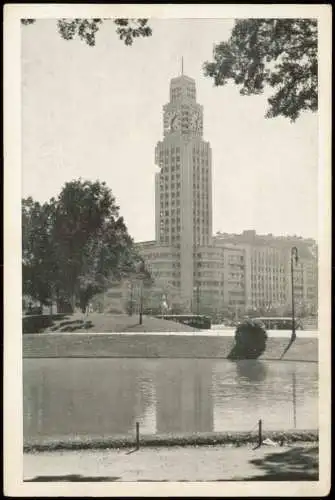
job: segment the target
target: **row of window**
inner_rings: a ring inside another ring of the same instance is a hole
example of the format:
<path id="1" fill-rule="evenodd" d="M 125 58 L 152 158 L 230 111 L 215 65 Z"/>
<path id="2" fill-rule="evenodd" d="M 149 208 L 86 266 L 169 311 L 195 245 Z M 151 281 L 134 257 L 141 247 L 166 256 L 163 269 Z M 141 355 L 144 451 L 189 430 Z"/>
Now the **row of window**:
<path id="1" fill-rule="evenodd" d="M 203 262 L 197 262 L 197 266 L 198 268 L 203 267 L 211 269 L 215 269 L 222 268 L 224 267 L 224 263 L 223 261 L 217 262 L 205 261 L 201 261 Z"/>
<path id="2" fill-rule="evenodd" d="M 169 191 L 173 189 L 178 189 L 178 191 L 181 187 L 181 183 L 180 182 L 176 183 L 172 182 L 170 185 L 166 184 L 160 184 L 160 187 L 161 191 Z"/>
<path id="3" fill-rule="evenodd" d="M 162 216 L 160 220 L 160 225 L 166 225 L 170 223 L 170 221 L 172 225 L 173 225 L 177 224 L 179 227 L 180 223 L 180 218 L 179 216 L 170 218 L 171 217 L 166 217 Z"/>
<path id="4" fill-rule="evenodd" d="M 170 157 L 174 159 L 175 158 L 178 160 L 180 160 L 180 148 L 178 147 L 177 146 L 176 151 L 173 147 L 170 149 L 161 150 L 159 153 L 159 158 L 161 159 Z"/>
<path id="5" fill-rule="evenodd" d="M 180 241 L 180 236 L 178 235 L 174 236 L 170 236 L 172 237 L 170 238 L 167 236 L 160 237 L 160 242 L 163 244 L 167 244 L 176 245 L 177 247 L 181 246 L 177 243 Z"/>
<path id="6" fill-rule="evenodd" d="M 180 196 L 180 190 L 178 189 L 175 191 L 170 191 L 170 190 L 162 192 L 160 194 L 161 197 L 169 198 L 169 195 L 171 195 L 171 198 L 179 198 Z"/>
<path id="7" fill-rule="evenodd" d="M 174 147 L 176 146 L 172 146 L 168 149 L 163 150 L 165 151 L 161 150 L 160 150 L 159 154 L 162 155 L 164 154 L 162 153 L 169 154 L 167 153 L 171 152 L 171 154 L 178 153 L 180 153 L 180 147 L 178 146 Z"/>
<path id="8" fill-rule="evenodd" d="M 181 209 L 171 209 L 171 211 L 168 209 L 164 210 L 166 211 L 162 210 L 160 212 L 160 217 L 169 216 L 169 215 L 172 217 L 178 216 L 177 217 L 179 220 L 180 210 Z"/>
<path id="9" fill-rule="evenodd" d="M 265 257 L 259 256 L 257 257 L 252 259 L 252 264 L 256 266 L 259 265 L 275 265 L 273 266 L 283 265 L 283 258 L 279 256 L 273 256 Z"/>
<path id="10" fill-rule="evenodd" d="M 172 258 L 171 252 L 156 251 L 158 252 L 154 252 L 146 254 L 146 258 L 149 260 L 156 259 L 160 259 L 162 258 L 167 259 L 165 258 L 171 259 L 171 256 Z M 176 252 L 178 253 L 174 254 L 174 257 L 180 258 L 180 253 Z"/>
<path id="11" fill-rule="evenodd" d="M 201 214 L 205 214 L 208 215 L 208 203 L 207 199 L 206 201 L 201 200 L 203 201 L 199 203 L 194 202 L 193 205 L 193 214 L 199 217 L 200 217 Z"/>
<path id="12" fill-rule="evenodd" d="M 194 156 L 192 157 L 194 170 L 199 171 L 201 166 L 202 170 L 204 167 L 208 167 L 209 161 L 208 163 L 208 158 L 200 157 L 196 157 Z"/>
<path id="13" fill-rule="evenodd" d="M 175 88 L 171 90 L 171 99 L 174 100 L 182 96 L 182 88 Z"/>
<path id="14" fill-rule="evenodd" d="M 244 262 L 244 257 L 242 256 L 229 256 L 228 258 L 228 262 L 230 265 L 239 264 Z"/>
<path id="15" fill-rule="evenodd" d="M 160 162 L 161 173 L 177 172 L 177 174 L 180 170 L 181 165 L 179 161 L 176 162 L 174 161 L 169 162 L 167 159 L 165 162 Z"/>
<path id="16" fill-rule="evenodd" d="M 264 272 L 262 273 L 271 272 L 283 273 L 285 272 L 284 267 L 280 266 L 281 267 L 277 266 L 273 265 L 274 266 L 259 266 L 251 265 L 251 270 L 255 272 Z"/>
<path id="17" fill-rule="evenodd" d="M 239 281 L 229 280 L 228 279 L 228 284 L 236 288 L 244 288 L 244 283 Z"/>
<path id="18" fill-rule="evenodd" d="M 236 278 L 238 279 L 243 278 L 244 274 L 238 273 L 229 273 L 229 278 Z"/>
<path id="19" fill-rule="evenodd" d="M 206 149 L 200 149 L 196 147 L 193 147 L 192 151 L 193 157 L 198 156 L 200 155 L 201 157 L 205 156 L 208 152 L 208 150 Z"/>
<path id="20" fill-rule="evenodd" d="M 159 193 L 161 194 L 160 199 L 161 197 L 160 203 L 161 209 L 164 209 L 169 207 L 169 193 L 165 192 L 166 193 Z M 174 196 L 172 200 L 171 198 L 171 206 L 180 206 L 180 198 L 176 198 Z"/>
<path id="21" fill-rule="evenodd" d="M 164 174 L 169 175 L 167 174 L 171 173 L 171 177 L 175 171 L 177 175 L 181 175 L 177 173 L 180 171 L 180 164 L 172 164 L 169 170 L 169 165 L 161 166 L 161 170 L 160 174 Z"/>
<path id="22" fill-rule="evenodd" d="M 199 223 L 206 224 L 204 223 L 208 224 L 209 220 L 207 212 L 205 212 L 201 215 L 204 215 L 200 218 L 201 217 L 194 217 L 193 222 L 194 227 L 196 227 L 196 224 L 201 224 Z"/>
<path id="23" fill-rule="evenodd" d="M 214 277 L 212 276 L 217 274 L 216 273 L 215 271 L 202 271 L 204 270 L 196 272 L 195 271 L 194 276 L 203 277 Z"/>
<path id="24" fill-rule="evenodd" d="M 169 172 L 164 175 L 164 174 L 162 171 L 160 174 L 160 183 L 168 182 L 169 180 L 172 181 L 176 180 L 180 180 L 181 176 L 180 173 L 176 173 L 176 176 L 172 171 L 169 176 Z"/>
<path id="25" fill-rule="evenodd" d="M 285 279 L 285 275 L 283 274 L 278 275 L 274 274 L 269 274 L 253 273 L 251 278 L 253 282 L 254 281 L 284 281 Z"/>

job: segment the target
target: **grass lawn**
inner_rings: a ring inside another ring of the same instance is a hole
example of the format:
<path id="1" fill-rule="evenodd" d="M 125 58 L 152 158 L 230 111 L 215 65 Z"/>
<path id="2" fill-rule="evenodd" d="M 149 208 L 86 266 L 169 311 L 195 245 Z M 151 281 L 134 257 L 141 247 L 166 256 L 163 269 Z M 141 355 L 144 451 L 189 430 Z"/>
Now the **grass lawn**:
<path id="1" fill-rule="evenodd" d="M 200 330 L 176 322 L 147 316 L 143 316 L 143 323 L 139 325 L 139 314 L 130 316 L 123 314 L 91 313 L 87 315 L 80 313 L 74 313 L 72 314 L 58 314 L 51 317 L 46 315 L 36 316 L 27 316 L 23 318 L 23 329 L 24 333 L 80 332 L 99 333 L 134 332 L 185 332 L 198 331 Z"/>

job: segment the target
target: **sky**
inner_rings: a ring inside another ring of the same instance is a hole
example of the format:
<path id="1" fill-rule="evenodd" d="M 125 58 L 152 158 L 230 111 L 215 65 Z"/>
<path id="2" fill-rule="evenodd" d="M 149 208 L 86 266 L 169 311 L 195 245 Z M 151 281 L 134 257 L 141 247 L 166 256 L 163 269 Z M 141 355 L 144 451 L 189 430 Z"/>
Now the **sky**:
<path id="1" fill-rule="evenodd" d="M 254 229 L 259 233 L 288 234 L 317 238 L 318 114 L 305 113 L 293 124 L 285 118 L 266 119 L 267 96 L 241 96 L 236 86 L 214 87 L 212 80 L 203 75 L 202 64 L 211 59 L 214 44 L 229 38 L 233 23 L 231 19 L 179 19 L 151 20 L 152 37 L 136 40 L 130 48 L 118 39 L 113 21 L 106 22 L 96 34 L 96 47 L 90 47 L 80 40 L 64 41 L 58 33 L 55 19 L 39 20 L 34 24 L 22 27 L 22 194 L 43 202 L 57 196 L 65 183 L 77 178 L 105 181 L 112 190 L 132 237 L 137 241 L 154 240 L 154 175 L 159 169 L 154 163 L 155 144 L 163 138 L 163 105 L 169 101 L 169 81 L 181 73 L 181 56 L 184 60 L 184 73 L 196 80 L 197 100 L 204 108 L 204 139 L 211 143 L 213 162 L 213 231 L 233 232 Z"/>

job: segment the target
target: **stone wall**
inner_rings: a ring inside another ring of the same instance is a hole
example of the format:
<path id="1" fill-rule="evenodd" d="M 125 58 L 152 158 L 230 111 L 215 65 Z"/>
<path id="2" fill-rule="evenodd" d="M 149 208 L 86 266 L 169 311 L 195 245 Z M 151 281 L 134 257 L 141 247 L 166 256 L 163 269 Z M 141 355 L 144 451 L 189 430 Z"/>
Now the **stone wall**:
<path id="1" fill-rule="evenodd" d="M 229 336 L 213 336 L 200 334 L 190 335 L 180 334 L 164 335 L 140 333 L 136 334 L 116 334 L 62 333 L 49 333 L 47 334 L 27 334 L 23 336 L 23 357 L 39 358 L 48 357 L 111 357 L 164 358 L 227 358 L 234 345 L 234 338 Z M 289 338 L 271 338 L 267 340 L 266 351 L 258 358 L 265 360 L 279 360 L 283 356 L 283 360 L 314 362 L 318 362 L 318 338 L 299 338 L 286 350 L 290 342 Z"/>

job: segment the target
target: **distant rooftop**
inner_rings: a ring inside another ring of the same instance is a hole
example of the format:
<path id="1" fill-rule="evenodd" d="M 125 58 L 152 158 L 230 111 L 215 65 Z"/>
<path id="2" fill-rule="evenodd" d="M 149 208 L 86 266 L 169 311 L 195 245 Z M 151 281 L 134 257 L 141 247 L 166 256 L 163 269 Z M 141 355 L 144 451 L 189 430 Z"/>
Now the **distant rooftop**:
<path id="1" fill-rule="evenodd" d="M 228 233 L 219 231 L 215 234 L 214 238 L 218 238 L 222 239 L 244 241 L 260 240 L 264 240 L 268 241 L 271 240 L 287 242 L 299 242 L 305 243 L 316 244 L 316 241 L 312 238 L 303 238 L 302 236 L 294 235 L 282 235 L 276 236 L 271 233 L 265 234 L 257 234 L 255 230 L 245 230 L 241 233 Z"/>

